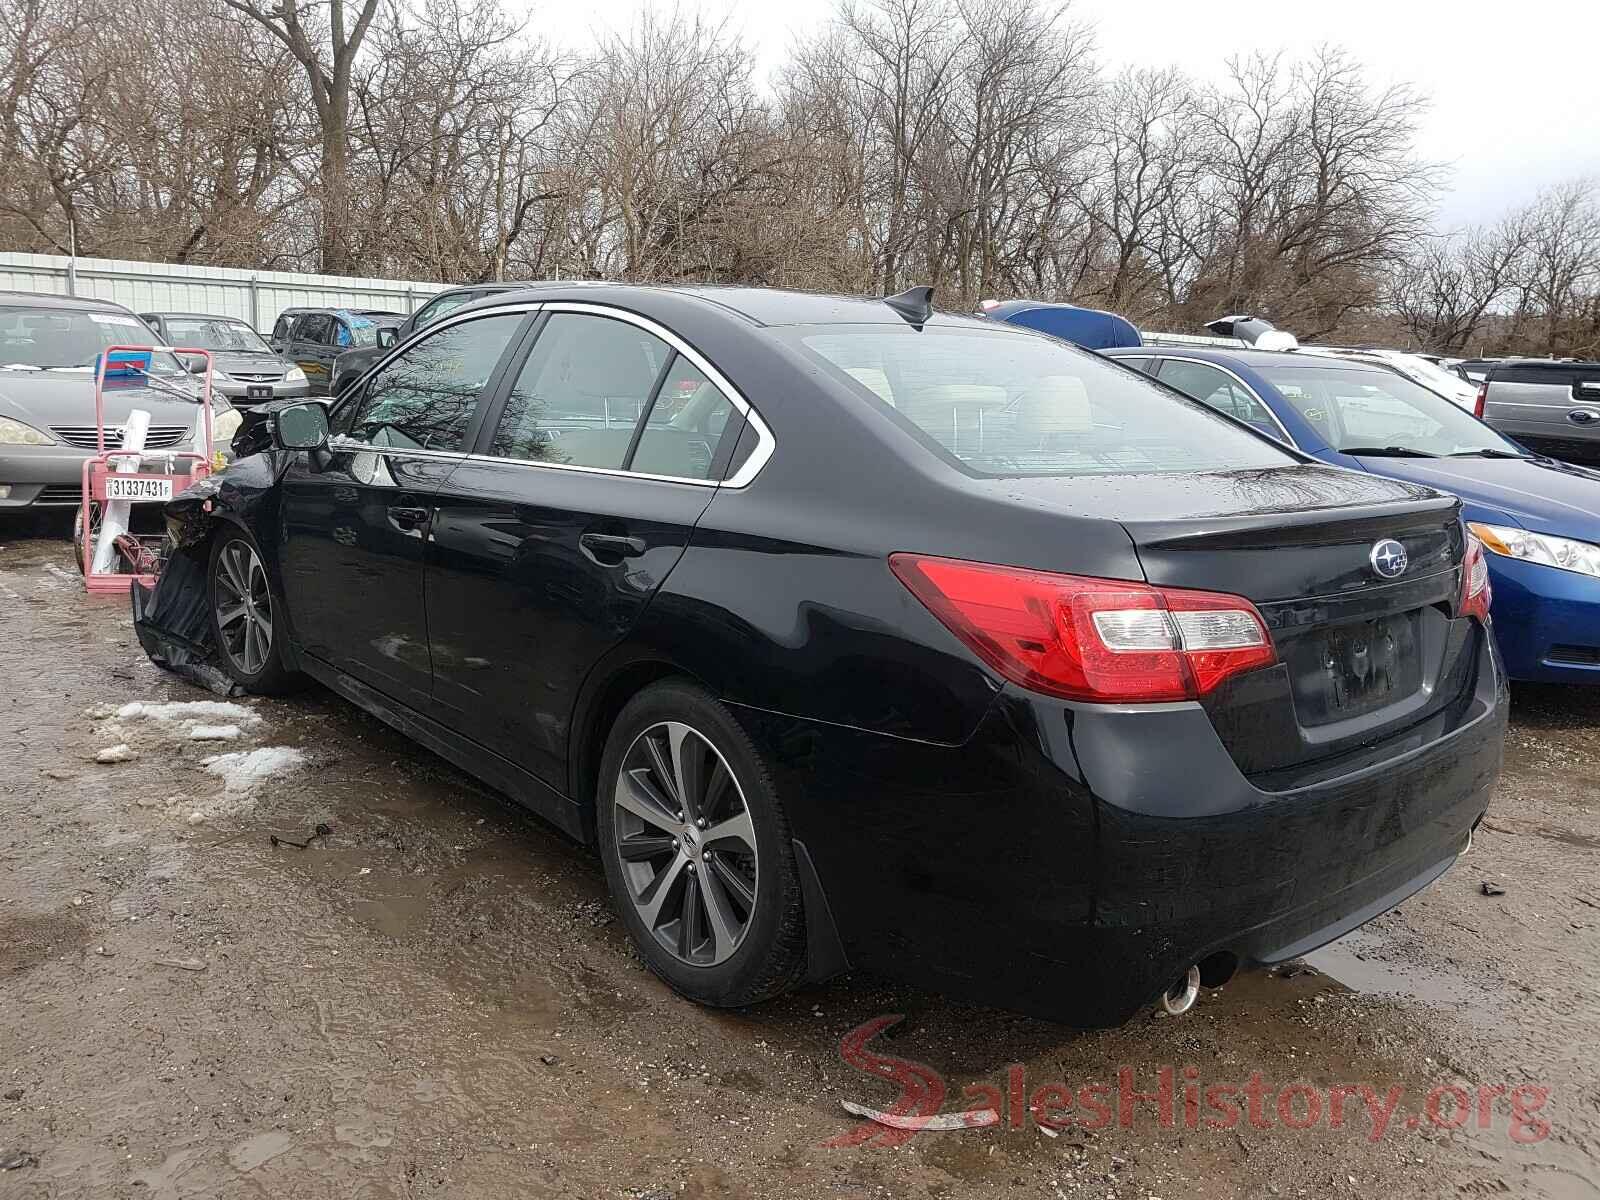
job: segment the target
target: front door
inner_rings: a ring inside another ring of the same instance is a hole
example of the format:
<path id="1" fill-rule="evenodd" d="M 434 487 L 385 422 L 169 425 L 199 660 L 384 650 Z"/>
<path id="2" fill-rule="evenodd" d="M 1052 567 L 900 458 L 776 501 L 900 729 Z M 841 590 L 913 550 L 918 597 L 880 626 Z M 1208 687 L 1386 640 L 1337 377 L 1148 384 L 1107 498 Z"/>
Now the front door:
<path id="1" fill-rule="evenodd" d="M 423 561 L 434 494 L 461 462 L 483 416 L 479 406 L 528 314 L 519 311 L 445 326 L 389 364 L 338 410 L 328 456 L 296 455 L 282 483 L 283 577 L 296 637 L 307 652 L 393 698 L 425 712 L 432 690 L 423 593 Z"/>
<path id="2" fill-rule="evenodd" d="M 564 792 L 568 790 L 567 759 L 570 723 L 579 688 L 595 662 L 625 637 L 678 559 L 713 496 L 741 420 L 704 366 L 635 320 L 559 310 L 550 315 L 480 443 L 484 450 L 455 471 L 437 496 L 425 589 L 439 717 Z"/>

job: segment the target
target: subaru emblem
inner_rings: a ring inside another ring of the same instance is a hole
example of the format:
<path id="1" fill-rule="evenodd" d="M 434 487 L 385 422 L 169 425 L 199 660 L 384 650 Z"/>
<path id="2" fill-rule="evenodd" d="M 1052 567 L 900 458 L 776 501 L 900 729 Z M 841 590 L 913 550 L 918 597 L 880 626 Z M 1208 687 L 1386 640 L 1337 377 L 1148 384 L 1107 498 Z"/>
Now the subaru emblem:
<path id="1" fill-rule="evenodd" d="M 1369 556 L 1370 563 L 1374 571 L 1381 577 L 1388 579 L 1397 578 L 1404 573 L 1408 565 L 1408 553 L 1399 541 L 1392 539 L 1385 539 L 1378 542 L 1373 546 Z"/>

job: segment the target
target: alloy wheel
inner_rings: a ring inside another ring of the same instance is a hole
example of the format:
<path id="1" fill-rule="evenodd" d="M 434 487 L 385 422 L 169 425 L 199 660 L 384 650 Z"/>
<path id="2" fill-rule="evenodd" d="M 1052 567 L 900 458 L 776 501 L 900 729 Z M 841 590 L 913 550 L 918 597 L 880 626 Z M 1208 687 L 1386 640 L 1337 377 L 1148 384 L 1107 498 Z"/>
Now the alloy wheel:
<path id="1" fill-rule="evenodd" d="M 729 959 L 747 934 L 757 901 L 758 859 L 754 826 L 742 789 L 723 757 L 705 736 L 683 722 L 660 722 L 639 734 L 624 756 L 614 790 L 614 837 L 629 901 L 654 940 L 678 959 L 694 966 L 714 966 Z"/>
<path id="2" fill-rule="evenodd" d="M 273 630 L 272 598 L 265 571 L 254 549 L 244 542 L 235 539 L 224 546 L 217 560 L 214 596 L 216 622 L 223 648 L 235 665 L 248 675 L 258 674 L 266 667 L 272 644 Z"/>

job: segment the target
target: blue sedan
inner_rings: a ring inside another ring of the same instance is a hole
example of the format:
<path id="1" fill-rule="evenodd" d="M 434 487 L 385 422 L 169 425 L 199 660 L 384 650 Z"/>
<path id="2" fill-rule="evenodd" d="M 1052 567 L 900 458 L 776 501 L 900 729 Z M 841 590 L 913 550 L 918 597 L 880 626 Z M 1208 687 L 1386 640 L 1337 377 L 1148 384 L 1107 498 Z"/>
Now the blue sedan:
<path id="1" fill-rule="evenodd" d="M 1600 472 L 1534 455 L 1445 399 L 1394 372 L 1370 364 L 1303 353 L 1150 345 L 1104 352 L 1323 462 L 1431 486 L 1460 497 L 1469 526 L 1489 551 L 1496 634 L 1510 677 L 1527 681 L 1600 683 Z"/>

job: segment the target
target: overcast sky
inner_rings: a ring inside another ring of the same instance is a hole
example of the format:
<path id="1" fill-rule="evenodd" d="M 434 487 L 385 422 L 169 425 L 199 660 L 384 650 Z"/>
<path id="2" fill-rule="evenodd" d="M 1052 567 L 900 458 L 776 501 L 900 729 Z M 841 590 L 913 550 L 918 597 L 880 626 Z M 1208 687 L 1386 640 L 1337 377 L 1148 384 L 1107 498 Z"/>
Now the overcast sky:
<path id="1" fill-rule="evenodd" d="M 1257 4 L 1195 0 L 1076 0 L 1072 12 L 1096 26 L 1099 58 L 1104 66 L 1177 64 L 1195 77 L 1214 77 L 1229 54 L 1257 49 L 1300 52 L 1330 41 L 1352 49 L 1369 67 L 1375 82 L 1411 81 L 1431 97 L 1432 107 L 1421 125 L 1418 148 L 1425 157 L 1450 164 L 1454 171 L 1439 214 L 1442 227 L 1493 218 L 1506 208 L 1532 198 L 1542 186 L 1581 174 L 1600 175 L 1600 0 L 1521 0 L 1513 4 L 1466 0 L 1270 0 Z M 728 13 L 756 53 L 763 73 L 782 61 L 794 38 L 822 26 L 834 8 L 833 0 L 704 0 L 699 9 L 709 14 Z M 626 28 L 648 0 L 533 0 L 531 28 L 566 46 L 582 45 L 597 28 Z"/>

